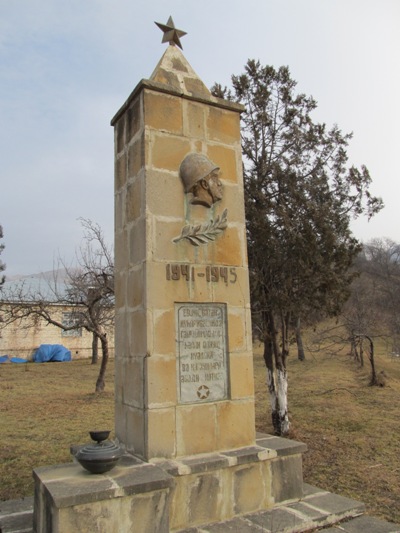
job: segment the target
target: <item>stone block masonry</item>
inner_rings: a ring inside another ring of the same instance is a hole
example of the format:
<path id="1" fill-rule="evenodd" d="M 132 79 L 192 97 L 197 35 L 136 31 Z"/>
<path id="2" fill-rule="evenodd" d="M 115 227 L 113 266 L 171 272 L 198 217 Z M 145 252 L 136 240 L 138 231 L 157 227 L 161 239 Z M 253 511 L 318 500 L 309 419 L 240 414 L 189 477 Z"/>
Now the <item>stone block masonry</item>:
<path id="1" fill-rule="evenodd" d="M 249 292 L 246 249 L 240 134 L 240 114 L 242 106 L 213 98 L 176 46 L 169 46 L 149 80 L 142 80 L 113 119 L 115 135 L 116 375 L 116 434 L 127 450 L 143 459 L 170 458 L 254 445 L 254 400 Z M 183 185 L 179 168 L 188 154 L 200 154 L 219 168 L 222 198 L 208 207 L 196 204 Z M 219 313 L 217 321 L 197 314 Z"/>

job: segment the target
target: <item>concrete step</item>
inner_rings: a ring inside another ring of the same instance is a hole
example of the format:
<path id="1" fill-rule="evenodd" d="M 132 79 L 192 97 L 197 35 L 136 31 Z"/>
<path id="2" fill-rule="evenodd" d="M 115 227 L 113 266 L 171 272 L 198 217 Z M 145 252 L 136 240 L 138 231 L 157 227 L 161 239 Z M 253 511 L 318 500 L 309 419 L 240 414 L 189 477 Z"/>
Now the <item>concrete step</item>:
<path id="1" fill-rule="evenodd" d="M 34 530 L 32 528 L 33 520 L 33 513 L 34 497 L 28 497 L 20 500 L 0 501 L 0 533 L 30 533 Z"/>
<path id="2" fill-rule="evenodd" d="M 400 533 L 400 526 L 366 516 L 361 516 L 365 509 L 364 504 L 341 496 L 324 491 L 305 483 L 304 488 L 304 496 L 301 501 L 279 506 L 269 510 L 250 514 L 217 524 L 212 524 L 195 528 L 189 528 L 176 533 L 302 533 L 314 531 L 324 531 L 324 533 Z"/>
<path id="3" fill-rule="evenodd" d="M 324 528 L 322 533 L 400 533 L 400 525 L 390 523 L 368 516 L 364 515 L 339 524 L 335 526 Z"/>
<path id="4" fill-rule="evenodd" d="M 323 533 L 400 533 L 400 525 L 393 524 L 362 514 L 366 508 L 362 503 L 324 491 L 305 483 L 304 488 L 304 498 L 300 501 L 277 507 L 267 511 L 254 513 L 217 524 L 182 530 L 180 533 L 304 533 L 308 531 L 323 531 Z M 25 499 L 0 502 L 0 533 L 32 533 L 33 505 L 33 496 Z"/>

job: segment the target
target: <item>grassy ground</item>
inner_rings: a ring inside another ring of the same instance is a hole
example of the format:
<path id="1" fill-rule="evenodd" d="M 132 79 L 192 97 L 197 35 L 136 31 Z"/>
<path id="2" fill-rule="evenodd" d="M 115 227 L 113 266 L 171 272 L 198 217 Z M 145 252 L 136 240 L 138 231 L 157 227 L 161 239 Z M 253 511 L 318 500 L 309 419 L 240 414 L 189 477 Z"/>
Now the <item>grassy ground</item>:
<path id="1" fill-rule="evenodd" d="M 304 477 L 306 481 L 325 489 L 366 502 L 370 514 L 400 523 L 400 467 L 399 454 L 400 432 L 400 361 L 377 355 L 378 370 L 385 370 L 387 383 L 384 388 L 368 387 L 368 369 L 359 369 L 355 363 L 345 356 L 330 357 L 319 355 L 302 363 L 293 358 L 289 358 L 289 401 L 292 424 L 291 437 L 307 443 L 309 450 L 304 457 Z M 69 445 L 89 442 L 88 429 L 113 429 L 113 362 L 109 367 L 105 394 L 93 393 L 98 370 L 87 361 L 77 361 L 70 363 L 57 363 L 20 365 L 4 364 L 0 366 L 0 499 L 13 499 L 34 493 L 31 472 L 34 467 L 70 461 Z M 256 422 L 257 429 L 266 432 L 272 431 L 265 385 L 265 371 L 260 348 L 255 348 Z"/>
<path id="2" fill-rule="evenodd" d="M 385 371 L 386 387 L 369 387 L 369 368 L 361 369 L 347 356 L 325 356 L 320 354 L 301 363 L 293 357 L 289 359 L 289 409 L 291 421 L 291 438 L 308 444 L 308 450 L 303 459 L 305 481 L 327 490 L 362 501 L 367 505 L 368 513 L 400 524 L 400 360 L 394 360 L 385 355 L 377 356 L 377 372 Z M 265 374 L 261 348 L 255 348 L 256 410 L 256 423 L 259 430 L 271 428 L 268 405 L 263 381 Z"/>
<path id="3" fill-rule="evenodd" d="M 68 363 L 22 364 L 0 364 L 0 499 L 15 499 L 33 493 L 32 469 L 38 466 L 56 464 L 71 461 L 69 450 L 70 444 L 80 444 L 90 441 L 88 430 L 104 428 L 114 430 L 113 366 L 111 362 L 108 372 L 106 391 L 101 394 L 93 393 L 99 368 L 86 360 Z"/>

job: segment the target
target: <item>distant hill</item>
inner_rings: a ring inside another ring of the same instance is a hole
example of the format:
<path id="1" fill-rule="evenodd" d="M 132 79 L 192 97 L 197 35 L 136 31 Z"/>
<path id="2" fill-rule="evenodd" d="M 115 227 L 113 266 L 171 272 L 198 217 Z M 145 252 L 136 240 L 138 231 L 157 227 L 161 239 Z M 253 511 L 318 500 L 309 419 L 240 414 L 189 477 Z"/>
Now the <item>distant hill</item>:
<path id="1" fill-rule="evenodd" d="M 66 289 L 65 283 L 68 277 L 65 269 L 57 269 L 59 270 L 42 272 L 35 274 L 6 276 L 5 282 L 0 288 L 0 300 L 2 295 L 4 299 L 16 297 L 15 295 L 22 293 L 27 297 L 27 295 L 36 295 L 40 294 L 42 298 L 46 299 L 48 301 L 55 301 L 56 299 L 52 288 L 57 287 L 57 293 L 62 295 Z"/>
<path id="2" fill-rule="evenodd" d="M 49 281 L 53 280 L 55 275 L 60 282 L 64 282 L 67 278 L 66 269 L 58 269 L 56 270 L 52 270 L 33 274 L 17 275 L 19 274 L 13 275 L 6 275 L 6 282 L 11 282 L 28 279 L 39 279 Z"/>

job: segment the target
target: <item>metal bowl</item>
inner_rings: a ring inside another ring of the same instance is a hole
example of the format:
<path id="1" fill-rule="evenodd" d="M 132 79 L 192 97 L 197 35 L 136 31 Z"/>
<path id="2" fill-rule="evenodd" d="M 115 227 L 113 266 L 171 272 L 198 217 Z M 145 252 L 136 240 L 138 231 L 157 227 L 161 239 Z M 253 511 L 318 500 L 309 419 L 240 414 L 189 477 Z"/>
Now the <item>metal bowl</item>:
<path id="1" fill-rule="evenodd" d="M 99 443 L 105 440 L 109 437 L 110 433 L 110 430 L 93 430 L 89 432 L 91 439 Z"/>

